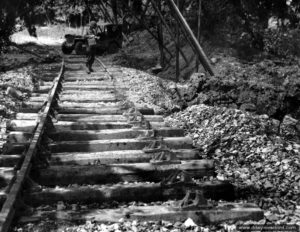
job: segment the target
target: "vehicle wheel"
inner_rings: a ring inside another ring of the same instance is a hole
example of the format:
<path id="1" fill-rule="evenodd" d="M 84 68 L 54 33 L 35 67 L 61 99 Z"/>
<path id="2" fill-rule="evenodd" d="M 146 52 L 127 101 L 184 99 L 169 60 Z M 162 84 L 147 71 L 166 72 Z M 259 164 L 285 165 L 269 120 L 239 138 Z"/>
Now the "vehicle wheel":
<path id="1" fill-rule="evenodd" d="M 118 52 L 119 48 L 119 46 L 115 43 L 110 43 L 108 49 L 108 51 L 107 52 L 111 54 L 114 53 Z"/>
<path id="2" fill-rule="evenodd" d="M 61 49 L 62 49 L 63 54 L 71 54 L 74 48 L 72 47 L 74 46 L 70 46 L 66 43 L 68 42 L 64 42 L 62 45 Z"/>
<path id="3" fill-rule="evenodd" d="M 78 55 L 85 55 L 86 53 L 86 49 L 83 45 L 83 42 L 77 42 L 75 45 L 75 53 Z"/>

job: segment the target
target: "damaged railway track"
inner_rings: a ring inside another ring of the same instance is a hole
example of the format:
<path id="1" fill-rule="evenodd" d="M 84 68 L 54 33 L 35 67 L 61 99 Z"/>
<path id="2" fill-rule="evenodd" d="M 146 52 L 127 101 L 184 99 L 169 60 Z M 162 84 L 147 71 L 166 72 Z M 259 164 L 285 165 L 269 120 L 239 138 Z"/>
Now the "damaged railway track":
<path id="1" fill-rule="evenodd" d="M 35 91 L 7 127 L 9 132 L 5 153 L 1 157 L 1 177 L 3 181 L 1 196 L 1 232 L 8 231 L 13 221 L 23 220 L 28 217 L 42 220 L 46 217 L 69 221 L 88 220 L 103 222 L 114 222 L 124 218 L 130 220 L 151 220 L 182 221 L 189 217 L 199 224 L 215 224 L 228 220 L 260 220 L 264 213 L 254 204 L 241 204 L 228 202 L 234 200 L 234 188 L 229 182 L 209 181 L 210 177 L 215 175 L 213 160 L 202 159 L 198 151 L 193 147 L 191 138 L 185 137 L 182 129 L 170 128 L 165 125 L 163 116 L 157 114 L 151 109 L 138 107 L 126 99 L 126 88 L 118 81 L 122 76 L 122 69 L 112 64 L 105 66 L 100 59 L 94 73 L 87 75 L 81 67 L 83 57 L 67 56 L 63 61 L 58 76 L 52 78 L 46 75 L 42 77 L 43 85 Z M 134 202 L 152 203 L 111 208 L 95 207 L 91 209 L 76 207 L 77 204 L 101 204 L 109 202 L 121 202 L 125 203 Z M 57 205 L 56 210 L 49 210 L 41 205 Z M 225 200 L 226 202 L 215 204 L 218 200 Z"/>

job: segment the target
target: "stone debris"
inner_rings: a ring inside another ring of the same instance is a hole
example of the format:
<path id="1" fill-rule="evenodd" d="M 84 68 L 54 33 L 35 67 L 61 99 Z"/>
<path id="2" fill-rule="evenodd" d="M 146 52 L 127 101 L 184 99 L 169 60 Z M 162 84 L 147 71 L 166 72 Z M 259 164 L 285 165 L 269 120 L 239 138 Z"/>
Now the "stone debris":
<path id="1" fill-rule="evenodd" d="M 183 224 L 185 228 L 190 229 L 188 228 L 193 228 L 197 227 L 197 226 L 194 221 L 190 218 L 189 218 L 183 223 L 185 224 Z"/>
<path id="2" fill-rule="evenodd" d="M 158 77 L 149 74 L 144 72 L 132 69 L 126 68 L 122 68 L 122 76 L 117 76 L 117 83 L 124 86 L 129 88 L 129 90 L 126 94 L 126 98 L 131 101 L 135 103 L 135 105 L 139 107 L 143 107 L 148 106 L 146 107 L 153 108 L 157 112 L 164 112 L 169 110 L 173 108 L 173 102 L 172 97 L 165 91 L 169 91 L 164 87 L 170 82 L 162 80 Z"/>
<path id="3" fill-rule="evenodd" d="M 8 87 L 6 91 L 6 95 L 7 95 L 13 98 L 21 100 L 23 99 L 22 92 L 19 91 L 14 88 L 10 87 Z"/>
<path id="4" fill-rule="evenodd" d="M 279 211 L 283 214 L 290 212 L 294 213 L 296 209 L 300 204 L 300 155 L 300 144 L 287 139 L 294 135 L 285 125 L 289 125 L 292 123 L 283 123 L 281 129 L 281 134 L 277 133 L 277 123 L 266 115 L 259 116 L 239 110 L 222 107 L 212 107 L 204 105 L 197 105 L 189 107 L 184 111 L 173 114 L 164 120 L 171 126 L 178 127 L 185 129 L 188 136 L 193 138 L 194 145 L 198 147 L 202 152 L 204 158 L 213 158 L 216 163 L 217 178 L 220 180 L 229 180 L 238 188 L 239 197 L 245 197 L 255 201 L 264 209 L 269 209 L 274 206 L 273 211 Z M 288 118 L 284 121 L 289 121 L 295 123 L 299 122 Z M 299 216 L 295 216 L 298 221 L 300 221 Z M 287 135 L 284 131 L 288 131 Z"/>
<path id="5" fill-rule="evenodd" d="M 146 231 L 153 232 L 216 232 L 236 232 L 239 225 L 257 225 L 261 226 L 263 225 L 268 226 L 272 225 L 273 226 L 280 223 L 274 222 L 269 222 L 265 219 L 258 222 L 254 221 L 243 222 L 229 223 L 223 223 L 220 225 L 213 225 L 209 226 L 197 225 L 190 218 L 183 222 L 172 223 L 165 221 L 138 221 L 136 220 L 132 221 L 122 220 L 121 222 L 113 223 L 97 223 L 92 221 L 88 221 L 83 224 L 78 225 L 74 225 L 58 222 L 49 221 L 45 221 L 41 223 L 37 226 L 32 223 L 28 223 L 22 227 L 16 227 L 11 231 L 18 232 L 43 231 L 76 232 L 121 232 L 125 231 L 138 232 Z M 293 223 L 287 223 L 291 225 Z"/>

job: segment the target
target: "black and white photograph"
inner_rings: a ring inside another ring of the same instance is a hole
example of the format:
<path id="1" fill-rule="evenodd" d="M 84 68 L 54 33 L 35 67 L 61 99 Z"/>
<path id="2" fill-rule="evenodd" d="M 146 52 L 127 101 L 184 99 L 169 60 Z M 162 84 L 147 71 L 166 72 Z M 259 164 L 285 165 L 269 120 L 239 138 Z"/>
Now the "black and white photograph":
<path id="1" fill-rule="evenodd" d="M 0 232 L 300 232 L 300 0 L 0 0 Z"/>

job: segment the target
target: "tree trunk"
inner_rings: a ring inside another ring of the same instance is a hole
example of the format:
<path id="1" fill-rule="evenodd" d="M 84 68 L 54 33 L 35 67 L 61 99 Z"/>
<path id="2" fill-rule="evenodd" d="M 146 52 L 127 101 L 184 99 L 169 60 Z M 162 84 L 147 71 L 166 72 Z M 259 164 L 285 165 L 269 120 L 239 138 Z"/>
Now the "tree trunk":
<path id="1" fill-rule="evenodd" d="M 162 68 L 163 68 L 165 64 L 164 59 L 164 51 L 163 46 L 164 42 L 163 33 L 162 21 L 158 18 L 157 19 L 158 24 L 157 26 L 158 34 L 158 38 L 160 54 L 160 64 Z M 159 11 L 161 11 L 161 4 L 160 0 L 157 1 Z"/>

